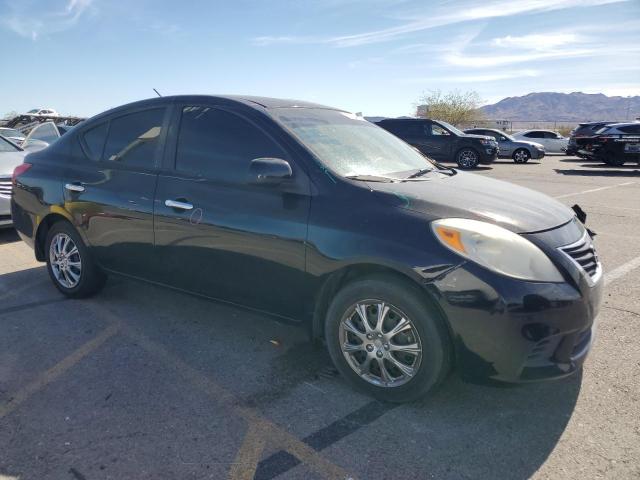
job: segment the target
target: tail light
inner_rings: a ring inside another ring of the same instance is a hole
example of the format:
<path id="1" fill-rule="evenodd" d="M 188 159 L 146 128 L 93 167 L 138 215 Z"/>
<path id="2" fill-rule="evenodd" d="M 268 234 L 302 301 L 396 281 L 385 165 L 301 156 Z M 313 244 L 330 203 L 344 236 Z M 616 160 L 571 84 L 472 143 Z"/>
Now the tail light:
<path id="1" fill-rule="evenodd" d="M 12 175 L 12 185 L 15 186 L 18 177 L 23 174 L 31 168 L 32 164 L 28 163 L 22 163 L 15 168 Z"/>

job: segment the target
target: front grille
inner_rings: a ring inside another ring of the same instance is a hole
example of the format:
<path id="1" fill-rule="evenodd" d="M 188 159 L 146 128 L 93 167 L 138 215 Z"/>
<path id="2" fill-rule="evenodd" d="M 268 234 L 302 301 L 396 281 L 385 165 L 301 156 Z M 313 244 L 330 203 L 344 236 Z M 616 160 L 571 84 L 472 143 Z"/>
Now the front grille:
<path id="1" fill-rule="evenodd" d="M 580 269 L 587 273 L 589 278 L 595 282 L 601 274 L 602 270 L 600 262 L 595 250 L 591 237 L 586 231 L 583 236 L 579 241 L 572 244 L 560 247 L 560 250 L 566 254 Z"/>
<path id="2" fill-rule="evenodd" d="M 11 195 L 12 190 L 12 186 L 11 179 L 9 178 L 0 178 L 0 197 L 9 198 Z"/>

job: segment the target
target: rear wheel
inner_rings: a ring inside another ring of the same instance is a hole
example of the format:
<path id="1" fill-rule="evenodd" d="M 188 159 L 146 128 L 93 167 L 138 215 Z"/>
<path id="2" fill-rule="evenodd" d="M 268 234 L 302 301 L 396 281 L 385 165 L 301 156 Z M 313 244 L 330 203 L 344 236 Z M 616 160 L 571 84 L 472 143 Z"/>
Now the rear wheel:
<path id="1" fill-rule="evenodd" d="M 48 272 L 55 286 L 65 295 L 72 298 L 80 298 L 89 296 L 100 290 L 104 285 L 106 277 L 95 263 L 89 251 L 85 246 L 82 240 L 71 224 L 61 221 L 54 224 L 48 232 L 45 242 L 45 249 Z"/>
<path id="2" fill-rule="evenodd" d="M 602 160 L 605 164 L 616 167 L 623 166 L 625 162 L 625 159 L 621 157 L 617 157 L 614 155 L 610 153 L 608 153 L 602 157 Z"/>
<path id="3" fill-rule="evenodd" d="M 519 149 L 514 152 L 512 157 L 515 163 L 526 163 L 531 158 L 531 154 L 528 150 L 521 148 L 523 149 Z"/>
<path id="4" fill-rule="evenodd" d="M 470 169 L 475 168 L 479 164 L 480 158 L 478 152 L 471 148 L 463 148 L 457 153 L 456 159 L 458 166 L 463 169 Z"/>
<path id="5" fill-rule="evenodd" d="M 424 300 L 421 292 L 411 284 L 384 277 L 374 277 L 349 284 L 341 290 L 330 305 L 325 322 L 325 335 L 330 354 L 337 368 L 350 383 L 377 398 L 385 401 L 400 402 L 411 401 L 432 391 L 443 379 L 449 371 L 451 354 L 448 334 L 441 320 Z"/>

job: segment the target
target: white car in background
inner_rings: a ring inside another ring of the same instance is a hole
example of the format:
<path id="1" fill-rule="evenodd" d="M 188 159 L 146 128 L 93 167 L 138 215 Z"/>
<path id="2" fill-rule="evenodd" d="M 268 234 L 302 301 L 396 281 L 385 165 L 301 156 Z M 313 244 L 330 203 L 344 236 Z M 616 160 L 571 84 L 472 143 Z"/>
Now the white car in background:
<path id="1" fill-rule="evenodd" d="M 4 138 L 0 136 L 0 229 L 11 226 L 12 225 L 10 203 L 12 188 L 12 183 L 11 179 L 14 168 L 24 162 L 25 153 L 22 149 Z"/>
<path id="2" fill-rule="evenodd" d="M 30 110 L 26 113 L 26 115 L 37 116 L 47 116 L 58 117 L 59 113 L 53 109 L 49 108 L 38 108 Z"/>
<path id="3" fill-rule="evenodd" d="M 556 132 L 549 130 L 543 130 L 533 129 L 531 130 L 526 130 L 515 133 L 513 137 L 520 140 L 533 142 L 541 144 L 545 147 L 546 153 L 564 153 L 567 148 L 569 139 Z"/>

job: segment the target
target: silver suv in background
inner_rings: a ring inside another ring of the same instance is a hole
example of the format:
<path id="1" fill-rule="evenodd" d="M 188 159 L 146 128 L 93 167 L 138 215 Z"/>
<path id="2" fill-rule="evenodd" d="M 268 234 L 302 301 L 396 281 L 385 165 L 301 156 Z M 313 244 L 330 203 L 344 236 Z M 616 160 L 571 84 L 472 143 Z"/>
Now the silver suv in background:
<path id="1" fill-rule="evenodd" d="M 479 128 L 465 129 L 465 133 L 479 135 L 491 136 L 498 142 L 499 150 L 498 154 L 499 158 L 512 158 L 515 163 L 526 163 L 529 159 L 540 160 L 545 156 L 545 149 L 543 145 L 539 143 L 519 140 L 497 129 Z"/>

